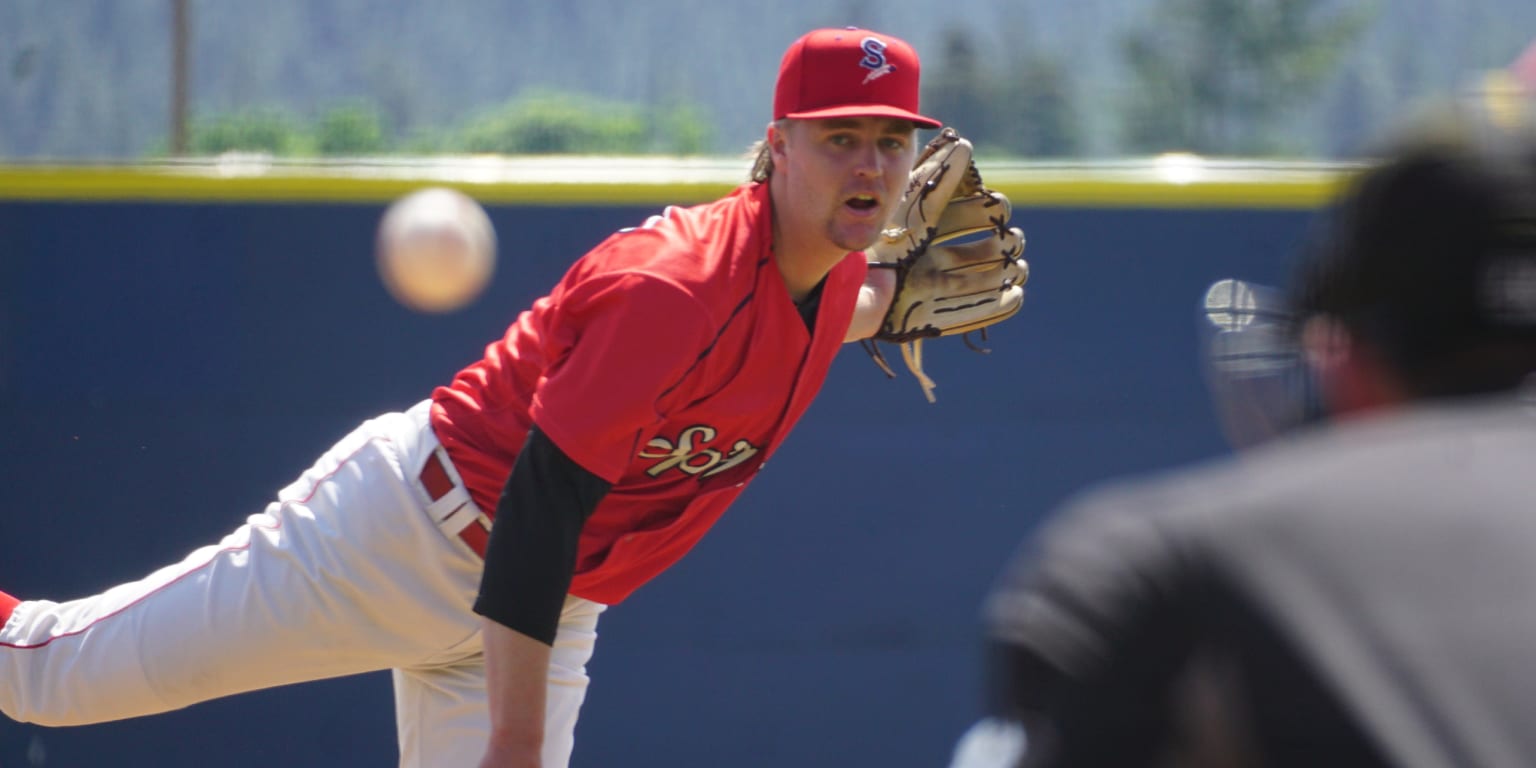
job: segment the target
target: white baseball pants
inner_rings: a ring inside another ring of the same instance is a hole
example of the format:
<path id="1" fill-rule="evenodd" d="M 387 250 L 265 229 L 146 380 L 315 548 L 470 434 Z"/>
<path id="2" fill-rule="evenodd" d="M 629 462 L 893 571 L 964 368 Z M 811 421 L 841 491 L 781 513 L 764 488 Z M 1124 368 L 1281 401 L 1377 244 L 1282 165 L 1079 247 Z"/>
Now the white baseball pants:
<path id="1" fill-rule="evenodd" d="M 408 411 L 369 420 L 343 439 L 266 508 L 217 544 L 195 550 L 181 562 L 91 597 L 65 602 L 23 601 L 0 631 L 0 711 L 18 721 L 60 726 L 101 722 L 168 711 L 218 697 L 286 684 L 387 669 L 393 670 L 401 767 L 475 767 L 483 753 L 490 730 L 479 617 L 471 610 L 483 564 L 451 526 L 435 523 L 445 502 L 463 503 L 460 493 L 433 504 L 418 479 L 427 457 L 436 447 L 425 401 Z M 570 596 L 565 604 L 549 672 L 544 767 L 567 766 L 602 605 Z"/>

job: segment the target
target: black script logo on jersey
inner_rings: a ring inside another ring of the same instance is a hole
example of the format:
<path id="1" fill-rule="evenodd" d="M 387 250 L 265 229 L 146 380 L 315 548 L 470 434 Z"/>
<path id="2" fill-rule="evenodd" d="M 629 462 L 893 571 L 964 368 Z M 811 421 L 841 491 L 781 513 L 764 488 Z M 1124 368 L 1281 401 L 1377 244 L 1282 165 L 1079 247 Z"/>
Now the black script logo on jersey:
<path id="1" fill-rule="evenodd" d="M 646 470 L 649 476 L 656 477 L 674 468 L 687 475 L 707 478 L 729 470 L 758 454 L 760 449 L 746 440 L 735 440 L 728 452 L 706 446 L 716 440 L 719 430 L 708 426 L 695 426 L 685 429 L 674 441 L 661 437 L 651 439 L 638 455 L 640 459 L 661 460 Z"/>

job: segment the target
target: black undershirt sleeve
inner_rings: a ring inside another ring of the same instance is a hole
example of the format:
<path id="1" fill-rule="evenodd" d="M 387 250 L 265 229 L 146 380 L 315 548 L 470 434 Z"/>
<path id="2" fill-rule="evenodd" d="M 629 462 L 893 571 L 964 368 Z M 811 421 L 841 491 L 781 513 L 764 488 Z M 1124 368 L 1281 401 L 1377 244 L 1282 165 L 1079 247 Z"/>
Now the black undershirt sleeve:
<path id="1" fill-rule="evenodd" d="M 579 535 L 587 518 L 612 486 L 576 463 L 535 426 L 529 433 L 498 502 L 485 557 L 485 565 L 474 612 L 531 638 L 552 646 L 575 565 Z"/>

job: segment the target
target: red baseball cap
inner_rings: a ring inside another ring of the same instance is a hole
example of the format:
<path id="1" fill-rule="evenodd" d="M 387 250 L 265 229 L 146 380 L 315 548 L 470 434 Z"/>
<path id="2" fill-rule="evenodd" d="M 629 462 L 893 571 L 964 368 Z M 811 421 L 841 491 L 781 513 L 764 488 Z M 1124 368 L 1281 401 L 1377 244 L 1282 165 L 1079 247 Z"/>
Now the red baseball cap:
<path id="1" fill-rule="evenodd" d="M 792 44 L 783 57 L 775 92 L 774 119 L 820 119 L 838 117 L 887 117 L 910 120 L 922 128 L 939 128 L 943 123 L 918 113 L 920 64 L 917 54 L 907 42 L 895 37 L 853 27 L 838 29 L 819 29 L 806 34 Z"/>

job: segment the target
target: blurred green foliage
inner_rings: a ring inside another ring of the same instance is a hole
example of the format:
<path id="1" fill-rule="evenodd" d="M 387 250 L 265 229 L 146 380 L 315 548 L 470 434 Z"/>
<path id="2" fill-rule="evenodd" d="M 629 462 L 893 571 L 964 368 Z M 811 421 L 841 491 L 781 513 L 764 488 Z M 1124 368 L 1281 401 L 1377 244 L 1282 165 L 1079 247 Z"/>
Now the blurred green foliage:
<path id="1" fill-rule="evenodd" d="M 525 155 L 572 154 L 624 155 L 655 153 L 686 155 L 708 152 L 713 132 L 703 109 L 687 103 L 653 108 L 568 92 L 537 90 L 469 118 L 460 125 L 404 137 L 392 137 L 379 108 L 363 100 L 331 107 L 310 124 L 276 108 L 251 109 L 195 120 L 189 145 L 195 154 L 216 154 L 235 151 L 268 153 L 278 156 L 347 156 L 442 153 Z"/>
<path id="2" fill-rule="evenodd" d="M 973 142 L 981 153 L 1033 157 L 1069 157 L 1079 154 L 1084 146 L 1075 85 L 1064 66 L 1050 56 L 1012 51 L 1006 56 L 993 56 L 979 50 L 974 36 L 958 26 L 947 29 L 937 63 L 925 77 L 922 99 L 926 113 L 939 116 Z"/>
<path id="3" fill-rule="evenodd" d="M 1130 80 L 1113 106 L 1119 135 L 1113 143 L 1129 154 L 1182 150 L 1211 155 L 1304 155 L 1310 138 L 1297 130 L 1291 112 L 1319 97 L 1343 55 L 1354 46 L 1375 15 L 1372 5 L 1341 8 L 1330 0 L 1158 0 L 1146 23 L 1133 24 L 1120 40 L 1120 56 Z M 984 152 L 1037 159 L 1080 156 L 1084 149 L 1083 89 L 1067 58 L 1057 58 L 1023 44 L 1000 52 L 983 48 L 975 35 L 960 26 L 946 30 L 936 64 L 925 78 L 923 100 L 928 113 L 942 116 Z"/>
<path id="4" fill-rule="evenodd" d="M 636 105 L 602 100 L 578 94 L 549 91 L 538 91 L 503 105 L 470 120 L 459 135 L 455 147 L 472 153 L 493 153 L 511 155 L 540 154 L 634 154 L 646 151 L 649 137 L 644 111 Z"/>
<path id="5" fill-rule="evenodd" d="M 1134 82 L 1120 115 L 1124 146 L 1134 153 L 1180 149 L 1211 155 L 1272 155 L 1306 152 L 1303 140 L 1288 137 L 1287 113 L 1315 98 L 1343 54 L 1353 47 L 1375 11 L 1369 6 L 1340 7 L 1329 0 L 1160 0 L 1156 23 L 1138 27 L 1122 38 L 1122 56 Z"/>
<path id="6" fill-rule="evenodd" d="M 449 4 L 291 1 L 191 3 L 187 102 L 174 106 L 171 14 L 163 2 L 0 0 L 0 158 L 85 161 L 163 155 L 184 106 L 211 145 L 282 146 L 284 154 L 427 153 L 461 147 L 472 118 L 484 121 L 477 139 L 536 146 L 639 146 L 641 152 L 736 154 L 761 135 L 769 116 L 772 76 L 785 44 L 814 26 L 855 24 L 904 36 L 924 57 L 924 110 L 975 136 L 979 152 L 1033 158 L 1100 158 L 1174 150 L 1311 158 L 1358 158 L 1374 137 L 1420 100 L 1456 96 L 1491 70 L 1508 66 L 1536 35 L 1536 2 L 1526 0 L 974 0 L 936 19 L 932 4 L 838 0 L 788 0 L 768 5 L 670 0 L 641 3 L 468 0 Z M 494 115 L 521 94 L 544 116 L 501 116 L 503 133 L 497 137 Z M 282 121 L 261 115 L 240 127 L 254 109 L 284 110 Z M 540 87 L 570 91 L 569 99 L 537 98 Z"/>
<path id="7" fill-rule="evenodd" d="M 252 108 L 229 114 L 194 120 L 189 136 L 189 148 L 195 154 L 215 154 L 232 151 L 263 152 L 275 155 L 308 154 L 312 153 L 312 142 L 309 133 L 301 123 L 290 114 L 276 108 Z"/>
<path id="8" fill-rule="evenodd" d="M 319 154 L 330 156 L 359 156 L 383 153 L 387 148 L 383 120 L 377 108 L 366 102 L 354 102 L 333 108 L 322 115 L 317 124 L 315 144 Z"/>

